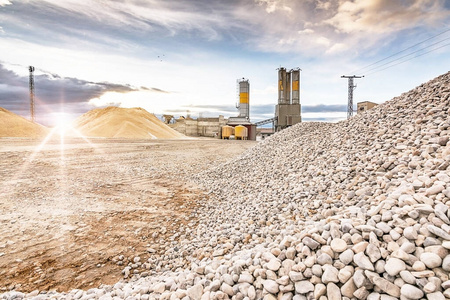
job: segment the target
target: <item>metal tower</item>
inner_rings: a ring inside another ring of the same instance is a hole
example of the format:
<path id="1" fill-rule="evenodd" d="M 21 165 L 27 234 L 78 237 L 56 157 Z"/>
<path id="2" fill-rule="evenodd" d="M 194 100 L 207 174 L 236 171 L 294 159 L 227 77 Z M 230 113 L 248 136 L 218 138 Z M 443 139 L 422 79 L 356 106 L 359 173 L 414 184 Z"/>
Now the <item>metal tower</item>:
<path id="1" fill-rule="evenodd" d="M 349 119 L 353 114 L 353 91 L 356 87 L 356 85 L 354 85 L 354 78 L 362 78 L 365 76 L 355 76 L 357 75 L 349 76 L 344 76 L 344 75 L 340 77 L 343 78 L 348 78 L 348 98 L 347 115 L 347 119 Z"/>
<path id="2" fill-rule="evenodd" d="M 32 122 L 35 122 L 35 106 L 34 99 L 35 95 L 34 90 L 34 73 L 33 73 L 35 69 L 33 66 L 29 66 L 29 81 L 30 99 L 30 117 Z"/>

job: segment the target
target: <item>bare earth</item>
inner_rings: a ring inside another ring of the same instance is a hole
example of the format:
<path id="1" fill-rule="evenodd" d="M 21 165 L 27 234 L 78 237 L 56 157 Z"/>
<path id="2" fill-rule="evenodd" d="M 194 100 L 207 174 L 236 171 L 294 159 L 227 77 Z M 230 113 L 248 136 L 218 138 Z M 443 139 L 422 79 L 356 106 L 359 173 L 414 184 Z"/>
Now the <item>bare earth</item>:
<path id="1" fill-rule="evenodd" d="M 138 255 L 144 260 L 151 255 L 148 250 L 159 252 L 163 250 L 164 241 L 179 229 L 180 224 L 195 226 L 196 220 L 191 215 L 199 199 L 207 199 L 207 195 L 188 180 L 191 175 L 233 158 L 254 145 L 252 141 L 228 141 L 207 139 L 177 140 L 137 140 L 115 139 L 66 139 L 63 147 L 59 139 L 52 140 L 40 148 L 40 141 L 16 138 L 0 138 L 0 292 L 14 288 L 24 292 L 35 290 L 50 290 L 65 291 L 75 288 L 85 289 L 103 284 L 113 284 L 122 278 L 121 271 L 128 262 Z M 124 255 L 123 266 L 118 264 L 119 255 Z"/>

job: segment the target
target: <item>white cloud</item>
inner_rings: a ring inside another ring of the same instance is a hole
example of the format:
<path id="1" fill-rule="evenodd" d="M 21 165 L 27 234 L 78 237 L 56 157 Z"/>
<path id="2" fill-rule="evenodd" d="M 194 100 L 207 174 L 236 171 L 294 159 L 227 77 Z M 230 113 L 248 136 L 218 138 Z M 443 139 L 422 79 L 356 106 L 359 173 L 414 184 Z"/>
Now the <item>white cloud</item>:
<path id="1" fill-rule="evenodd" d="M 345 1 L 341 2 L 336 13 L 336 14 L 322 23 L 331 25 L 340 32 L 349 33 L 372 33 L 383 34 L 430 23 L 437 24 L 444 19 L 450 16 L 449 11 L 445 9 L 443 1 L 429 0 L 415 0 L 411 1 L 389 0 L 356 0 L 352 1 Z"/>
<path id="2" fill-rule="evenodd" d="M 298 33 L 301 34 L 313 34 L 314 32 L 315 31 L 309 28 L 306 29 L 302 30 L 299 30 Z"/>
<path id="3" fill-rule="evenodd" d="M 11 4 L 11 2 L 7 0 L 0 0 L 0 6 L 12 5 Z"/>
<path id="4" fill-rule="evenodd" d="M 266 7 L 265 9 L 268 14 L 273 13 L 279 11 L 290 13 L 292 12 L 292 8 L 286 5 L 287 1 L 281 0 L 256 0 L 256 4 L 257 3 Z"/>

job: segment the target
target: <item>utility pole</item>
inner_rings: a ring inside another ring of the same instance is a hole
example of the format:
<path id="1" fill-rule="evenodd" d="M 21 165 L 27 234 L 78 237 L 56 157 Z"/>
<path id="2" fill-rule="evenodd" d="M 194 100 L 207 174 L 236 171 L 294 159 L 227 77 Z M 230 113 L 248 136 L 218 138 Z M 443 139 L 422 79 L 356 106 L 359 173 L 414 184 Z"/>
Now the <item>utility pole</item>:
<path id="1" fill-rule="evenodd" d="M 32 122 L 35 122 L 35 109 L 34 96 L 35 98 L 34 89 L 34 73 L 33 73 L 35 69 L 33 66 L 29 66 L 29 81 L 30 99 L 30 117 Z"/>
<path id="2" fill-rule="evenodd" d="M 340 77 L 343 78 L 348 78 L 348 100 L 347 115 L 347 119 L 349 119 L 353 114 L 353 91 L 356 87 L 356 85 L 354 85 L 354 78 L 362 78 L 365 76 L 355 76 L 357 75 L 349 76 L 344 76 L 344 75 Z"/>

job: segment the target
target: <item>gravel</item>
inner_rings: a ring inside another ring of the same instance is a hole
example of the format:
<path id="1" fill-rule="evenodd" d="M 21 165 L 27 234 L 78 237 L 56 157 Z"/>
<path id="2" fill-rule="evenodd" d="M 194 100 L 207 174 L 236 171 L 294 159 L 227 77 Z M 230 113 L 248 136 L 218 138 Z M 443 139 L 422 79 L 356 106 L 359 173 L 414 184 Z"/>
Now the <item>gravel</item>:
<path id="1" fill-rule="evenodd" d="M 196 176 L 195 181 L 210 192 L 210 197 L 196 214 L 200 224 L 196 227 L 186 226 L 183 239 L 176 243 L 162 256 L 155 256 L 147 261 L 149 276 L 130 272 L 128 279 L 114 285 L 102 286 L 86 291 L 71 291 L 61 294 L 49 292 L 31 296 L 13 290 L 0 295 L 1 299 L 32 297 L 39 299 L 55 298 L 80 299 L 223 299 L 339 299 L 343 297 L 361 299 L 419 299 L 425 296 L 440 300 L 450 296 L 449 265 L 450 227 L 448 223 L 450 200 L 450 128 L 450 73 L 447 73 L 369 111 L 337 124 L 317 123 L 301 123 L 274 135 L 238 158 Z"/>

